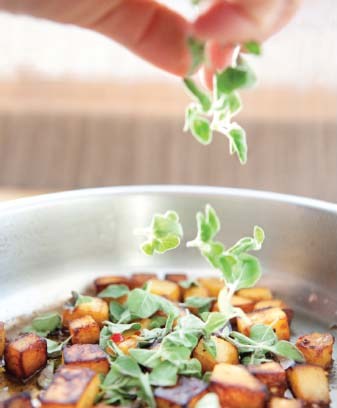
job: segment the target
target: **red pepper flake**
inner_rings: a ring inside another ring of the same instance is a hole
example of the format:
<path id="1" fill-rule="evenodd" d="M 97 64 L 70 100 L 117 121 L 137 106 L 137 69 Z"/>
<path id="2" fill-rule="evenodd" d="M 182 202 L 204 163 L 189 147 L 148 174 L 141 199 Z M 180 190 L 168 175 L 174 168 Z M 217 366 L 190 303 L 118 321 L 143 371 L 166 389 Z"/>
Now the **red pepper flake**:
<path id="1" fill-rule="evenodd" d="M 110 338 L 111 338 L 112 341 L 116 343 L 120 343 L 120 342 L 124 341 L 124 336 L 120 333 L 114 333 L 116 334 L 112 334 Z"/>

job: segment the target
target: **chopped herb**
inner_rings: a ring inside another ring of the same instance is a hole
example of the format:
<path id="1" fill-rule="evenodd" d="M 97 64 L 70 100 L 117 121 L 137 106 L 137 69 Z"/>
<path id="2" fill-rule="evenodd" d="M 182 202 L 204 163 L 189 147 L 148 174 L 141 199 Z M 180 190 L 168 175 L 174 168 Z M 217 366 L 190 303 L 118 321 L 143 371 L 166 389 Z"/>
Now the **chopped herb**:
<path id="1" fill-rule="evenodd" d="M 110 285 L 99 293 L 97 296 L 101 298 L 111 298 L 116 299 L 121 297 L 125 295 L 129 292 L 129 288 L 125 285 L 121 284 L 121 285 L 114 284 L 116 285 Z"/>
<path id="2" fill-rule="evenodd" d="M 23 332 L 33 332 L 42 337 L 46 337 L 50 333 L 59 328 L 61 328 L 61 318 L 60 314 L 55 312 L 56 313 L 48 313 L 34 318 L 30 326 L 26 326 L 23 330 Z"/>

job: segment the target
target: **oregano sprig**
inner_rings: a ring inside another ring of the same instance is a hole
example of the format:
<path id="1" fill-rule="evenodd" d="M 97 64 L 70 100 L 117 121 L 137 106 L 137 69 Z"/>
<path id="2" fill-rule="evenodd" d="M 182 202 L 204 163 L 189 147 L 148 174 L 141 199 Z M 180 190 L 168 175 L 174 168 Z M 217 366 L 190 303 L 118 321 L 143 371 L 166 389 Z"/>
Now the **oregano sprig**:
<path id="1" fill-rule="evenodd" d="M 233 55 L 234 55 L 232 65 L 220 72 L 215 73 L 213 77 L 213 92 L 211 93 L 199 85 L 190 77 L 184 78 L 184 85 L 195 100 L 186 107 L 184 131 L 191 131 L 192 135 L 203 145 L 207 145 L 211 143 L 213 139 L 213 132 L 217 132 L 227 137 L 229 141 L 230 154 L 237 154 L 241 164 L 246 164 L 248 150 L 245 130 L 232 119 L 240 112 L 242 105 L 241 99 L 237 91 L 244 88 L 252 87 L 256 81 L 256 76 L 242 55 L 242 52 L 257 55 L 261 55 L 261 48 L 259 44 L 253 40 L 244 44 L 241 53 L 239 45 Z M 198 40 L 193 38 L 188 38 L 188 45 L 192 58 L 192 73 L 205 61 L 204 48 L 204 44 Z"/>
<path id="2" fill-rule="evenodd" d="M 272 355 L 301 363 L 305 361 L 303 354 L 291 343 L 287 341 L 278 339 L 272 327 L 260 324 L 256 324 L 251 327 L 249 337 L 246 336 L 241 333 L 234 331 L 222 334 L 225 339 L 233 344 L 238 350 L 241 356 L 241 360 L 243 364 L 260 364 L 264 362 L 271 361 L 270 355 Z"/>
<path id="3" fill-rule="evenodd" d="M 177 213 L 173 211 L 168 211 L 164 214 L 155 214 L 152 219 L 150 227 L 135 230 L 135 235 L 144 235 L 147 239 L 141 246 L 141 250 L 148 255 L 152 255 L 155 253 L 160 253 L 160 254 L 173 249 L 179 246 L 183 234 L 183 230 Z"/>

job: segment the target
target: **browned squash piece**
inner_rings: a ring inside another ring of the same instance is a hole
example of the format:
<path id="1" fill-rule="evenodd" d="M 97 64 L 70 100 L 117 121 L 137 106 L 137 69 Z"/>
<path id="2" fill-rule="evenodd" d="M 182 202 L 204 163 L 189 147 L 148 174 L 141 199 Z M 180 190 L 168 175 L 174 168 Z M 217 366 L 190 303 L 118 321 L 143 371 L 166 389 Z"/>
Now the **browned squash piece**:
<path id="1" fill-rule="evenodd" d="M 269 300 L 262 300 L 257 302 L 254 307 L 254 310 L 258 310 L 267 308 L 276 307 L 283 309 L 288 307 L 284 302 L 283 300 L 279 299 L 271 299 Z"/>
<path id="2" fill-rule="evenodd" d="M 178 302 L 180 299 L 180 288 L 178 284 L 167 280 L 154 279 L 150 279 L 148 282 L 148 289 L 150 293 L 160 296 L 164 297 L 174 302 Z"/>
<path id="3" fill-rule="evenodd" d="M 288 381 L 291 389 L 294 396 L 304 401 L 308 404 L 311 404 L 320 407 L 325 407 L 329 406 L 330 400 L 328 379 L 327 374 L 323 368 L 318 366 L 304 364 L 302 365 L 297 365 L 287 370 Z"/>
<path id="4" fill-rule="evenodd" d="M 73 344 L 95 344 L 99 342 L 100 332 L 100 328 L 97 322 L 90 316 L 84 316 L 84 317 L 70 321 L 69 326 L 70 335 L 73 337 L 71 339 Z"/>
<path id="5" fill-rule="evenodd" d="M 101 327 L 103 326 L 103 322 L 109 319 L 109 308 L 107 303 L 102 299 L 95 297 L 90 302 L 82 303 L 75 307 L 71 308 L 64 308 L 63 313 L 63 323 L 64 327 L 68 328 L 71 321 L 81 318 L 85 316 L 91 316 L 99 325 Z"/>
<path id="6" fill-rule="evenodd" d="M 266 385 L 272 395 L 278 396 L 282 397 L 287 389 L 287 383 L 286 372 L 279 363 L 273 362 L 267 362 L 267 363 L 256 365 L 250 365 L 247 367 L 249 372 L 255 376 L 259 381 Z"/>
<path id="7" fill-rule="evenodd" d="M 159 387 L 154 390 L 154 394 L 157 408 L 180 408 L 184 407 L 189 408 L 194 408 L 198 401 L 205 395 L 208 384 L 196 378 L 190 377 L 181 377 L 177 385 L 173 387 Z"/>
<path id="8" fill-rule="evenodd" d="M 177 283 L 177 284 L 182 281 L 188 280 L 188 278 L 186 274 L 180 274 L 169 273 L 165 274 L 165 280 L 168 280 L 172 282 Z"/>
<path id="9" fill-rule="evenodd" d="M 207 278 L 198 278 L 197 282 L 201 285 L 199 286 L 205 287 L 208 291 L 210 297 L 217 297 L 219 293 L 224 287 L 224 282 L 222 279 L 215 277 L 211 277 Z"/>
<path id="10" fill-rule="evenodd" d="M 238 352 L 235 346 L 223 339 L 219 338 L 215 336 L 211 336 L 212 340 L 215 342 L 216 350 L 216 357 L 214 357 L 209 352 L 205 346 L 204 340 L 200 339 L 198 344 L 193 352 L 193 357 L 198 359 L 202 366 L 203 371 L 212 371 L 214 367 L 217 363 L 239 364 Z"/>
<path id="11" fill-rule="evenodd" d="M 5 331 L 5 327 L 4 323 L 0 321 L 0 359 L 2 358 L 5 348 L 5 338 L 6 334 Z"/>
<path id="12" fill-rule="evenodd" d="M 190 286 L 192 287 L 183 290 L 183 298 L 185 302 L 187 298 L 192 297 L 209 297 L 209 293 L 207 289 L 205 287 L 199 286 Z"/>
<path id="13" fill-rule="evenodd" d="M 68 367 L 84 368 L 88 368 L 99 374 L 106 374 L 109 370 L 109 362 L 106 354 L 98 345 L 92 344 L 77 344 L 70 346 L 63 348 L 63 364 Z"/>
<path id="14" fill-rule="evenodd" d="M 268 407 L 269 408 L 302 408 L 302 406 L 303 406 L 301 401 L 296 399 L 289 399 L 276 397 L 272 397 L 270 401 Z"/>
<path id="15" fill-rule="evenodd" d="M 234 295 L 231 302 L 233 306 L 241 308 L 245 313 L 248 313 L 253 311 L 254 309 L 254 301 L 250 300 L 252 299 L 245 298 L 241 296 Z"/>
<path id="16" fill-rule="evenodd" d="M 92 408 L 94 401 L 99 390 L 100 382 L 99 377 L 97 373 L 87 368 L 77 368 L 64 366 L 59 368 L 47 390 L 40 395 L 41 408 Z"/>
<path id="17" fill-rule="evenodd" d="M 268 300 L 272 299 L 272 293 L 269 288 L 263 287 L 255 287 L 251 288 L 241 289 L 240 290 L 236 292 L 236 295 L 253 300 L 254 302 L 258 302 L 264 300 Z"/>
<path id="18" fill-rule="evenodd" d="M 220 406 L 228 408 L 264 408 L 268 395 L 267 388 L 251 374 L 248 371 L 244 366 L 221 363 L 214 366 L 211 377 L 210 390 L 214 392 L 218 395 L 220 402 Z"/>
<path id="19" fill-rule="evenodd" d="M 299 337 L 296 343 L 297 348 L 302 352 L 304 356 L 307 363 L 312 364 L 318 365 L 324 368 L 330 367 L 332 363 L 332 357 L 334 341 L 334 337 L 329 333 L 318 333 L 316 332 Z"/>
<path id="20" fill-rule="evenodd" d="M 132 274 L 130 280 L 130 287 L 133 288 L 141 288 L 148 280 L 157 278 L 157 275 L 153 273 L 134 273 L 136 274 Z"/>
<path id="21" fill-rule="evenodd" d="M 249 336 L 250 328 L 253 325 L 258 324 L 262 324 L 270 326 L 273 328 L 277 336 L 281 340 L 290 340 L 290 330 L 287 316 L 285 312 L 281 309 L 277 308 L 270 308 L 268 309 L 258 310 L 254 312 L 247 314 L 248 320 L 241 318 L 237 318 L 237 323 L 238 331 L 248 336 Z"/>
<path id="22" fill-rule="evenodd" d="M 98 278 L 94 280 L 95 289 L 97 294 L 99 293 L 111 285 L 125 285 L 129 287 L 130 285 L 130 281 L 128 277 L 122 276 L 104 276 Z"/>
<path id="23" fill-rule="evenodd" d="M 47 345 L 46 340 L 33 333 L 27 333 L 7 343 L 4 354 L 6 371 L 22 381 L 30 377 L 45 366 L 47 362 Z"/>
<path id="24" fill-rule="evenodd" d="M 24 392 L 15 395 L 1 402 L 0 400 L 0 408 L 33 408 L 33 407 L 29 393 Z"/>

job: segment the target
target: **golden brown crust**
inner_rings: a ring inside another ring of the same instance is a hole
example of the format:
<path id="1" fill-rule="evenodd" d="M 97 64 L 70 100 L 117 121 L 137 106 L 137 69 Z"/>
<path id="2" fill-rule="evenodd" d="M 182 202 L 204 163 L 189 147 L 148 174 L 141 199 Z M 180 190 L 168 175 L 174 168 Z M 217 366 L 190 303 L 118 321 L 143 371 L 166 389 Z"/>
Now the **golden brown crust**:
<path id="1" fill-rule="evenodd" d="M 273 362 L 269 362 L 263 364 L 253 365 L 249 365 L 247 368 L 249 372 L 261 382 L 266 385 L 272 395 L 279 396 L 283 396 L 287 388 L 287 382 L 286 373 L 279 363 Z"/>
<path id="2" fill-rule="evenodd" d="M 316 406 L 321 408 L 329 406 L 330 401 L 328 377 L 326 372 L 322 367 L 308 364 L 304 364 L 300 365 L 297 365 L 288 369 L 287 374 L 288 381 L 293 394 L 295 397 L 304 401 L 308 404 L 316 404 Z"/>
<path id="3" fill-rule="evenodd" d="M 70 367 L 76 367 L 80 368 L 83 367 L 88 368 L 98 373 L 105 374 L 109 371 L 109 362 L 106 354 L 98 345 L 94 344 L 76 344 L 71 346 L 65 347 L 63 350 L 63 362 L 65 366 Z"/>
<path id="4" fill-rule="evenodd" d="M 47 345 L 46 340 L 33 333 L 29 333 L 22 335 L 7 344 L 5 348 L 5 361 L 6 371 L 22 381 L 30 377 L 43 368 L 47 362 Z"/>
<path id="5" fill-rule="evenodd" d="M 4 323 L 0 321 L 0 359 L 2 358 L 5 348 L 5 339 L 6 335 L 5 330 L 5 325 Z"/>
<path id="6" fill-rule="evenodd" d="M 99 342 L 100 332 L 100 328 L 97 322 L 90 316 L 84 316 L 84 317 L 70 321 L 69 325 L 69 329 L 71 337 L 72 344 L 95 344 Z"/>
<path id="7" fill-rule="evenodd" d="M 92 317 L 99 325 L 101 327 L 103 326 L 103 322 L 109 319 L 109 308 L 107 303 L 102 299 L 95 297 L 91 301 L 86 303 L 82 303 L 75 307 L 71 308 L 65 307 L 63 311 L 63 326 L 68 328 L 71 321 L 88 315 Z"/>
<path id="8" fill-rule="evenodd" d="M 307 363 L 312 364 L 318 365 L 324 368 L 329 368 L 332 363 L 332 358 L 334 341 L 334 337 L 329 333 L 319 333 L 315 332 L 310 334 L 304 335 L 298 338 L 296 345 L 297 347 L 303 354 Z"/>
<path id="9" fill-rule="evenodd" d="M 157 275 L 153 273 L 135 273 L 131 275 L 130 280 L 130 286 L 132 289 L 135 288 L 139 288 L 143 287 L 146 282 L 151 279 L 156 279 L 157 277 Z"/>
<path id="10" fill-rule="evenodd" d="M 64 366 L 58 369 L 51 383 L 45 392 L 42 392 L 40 396 L 41 408 L 61 408 L 65 407 L 70 408 L 87 408 L 92 407 L 95 398 L 99 389 L 99 377 L 95 372 L 87 368 L 64 367 Z"/>

